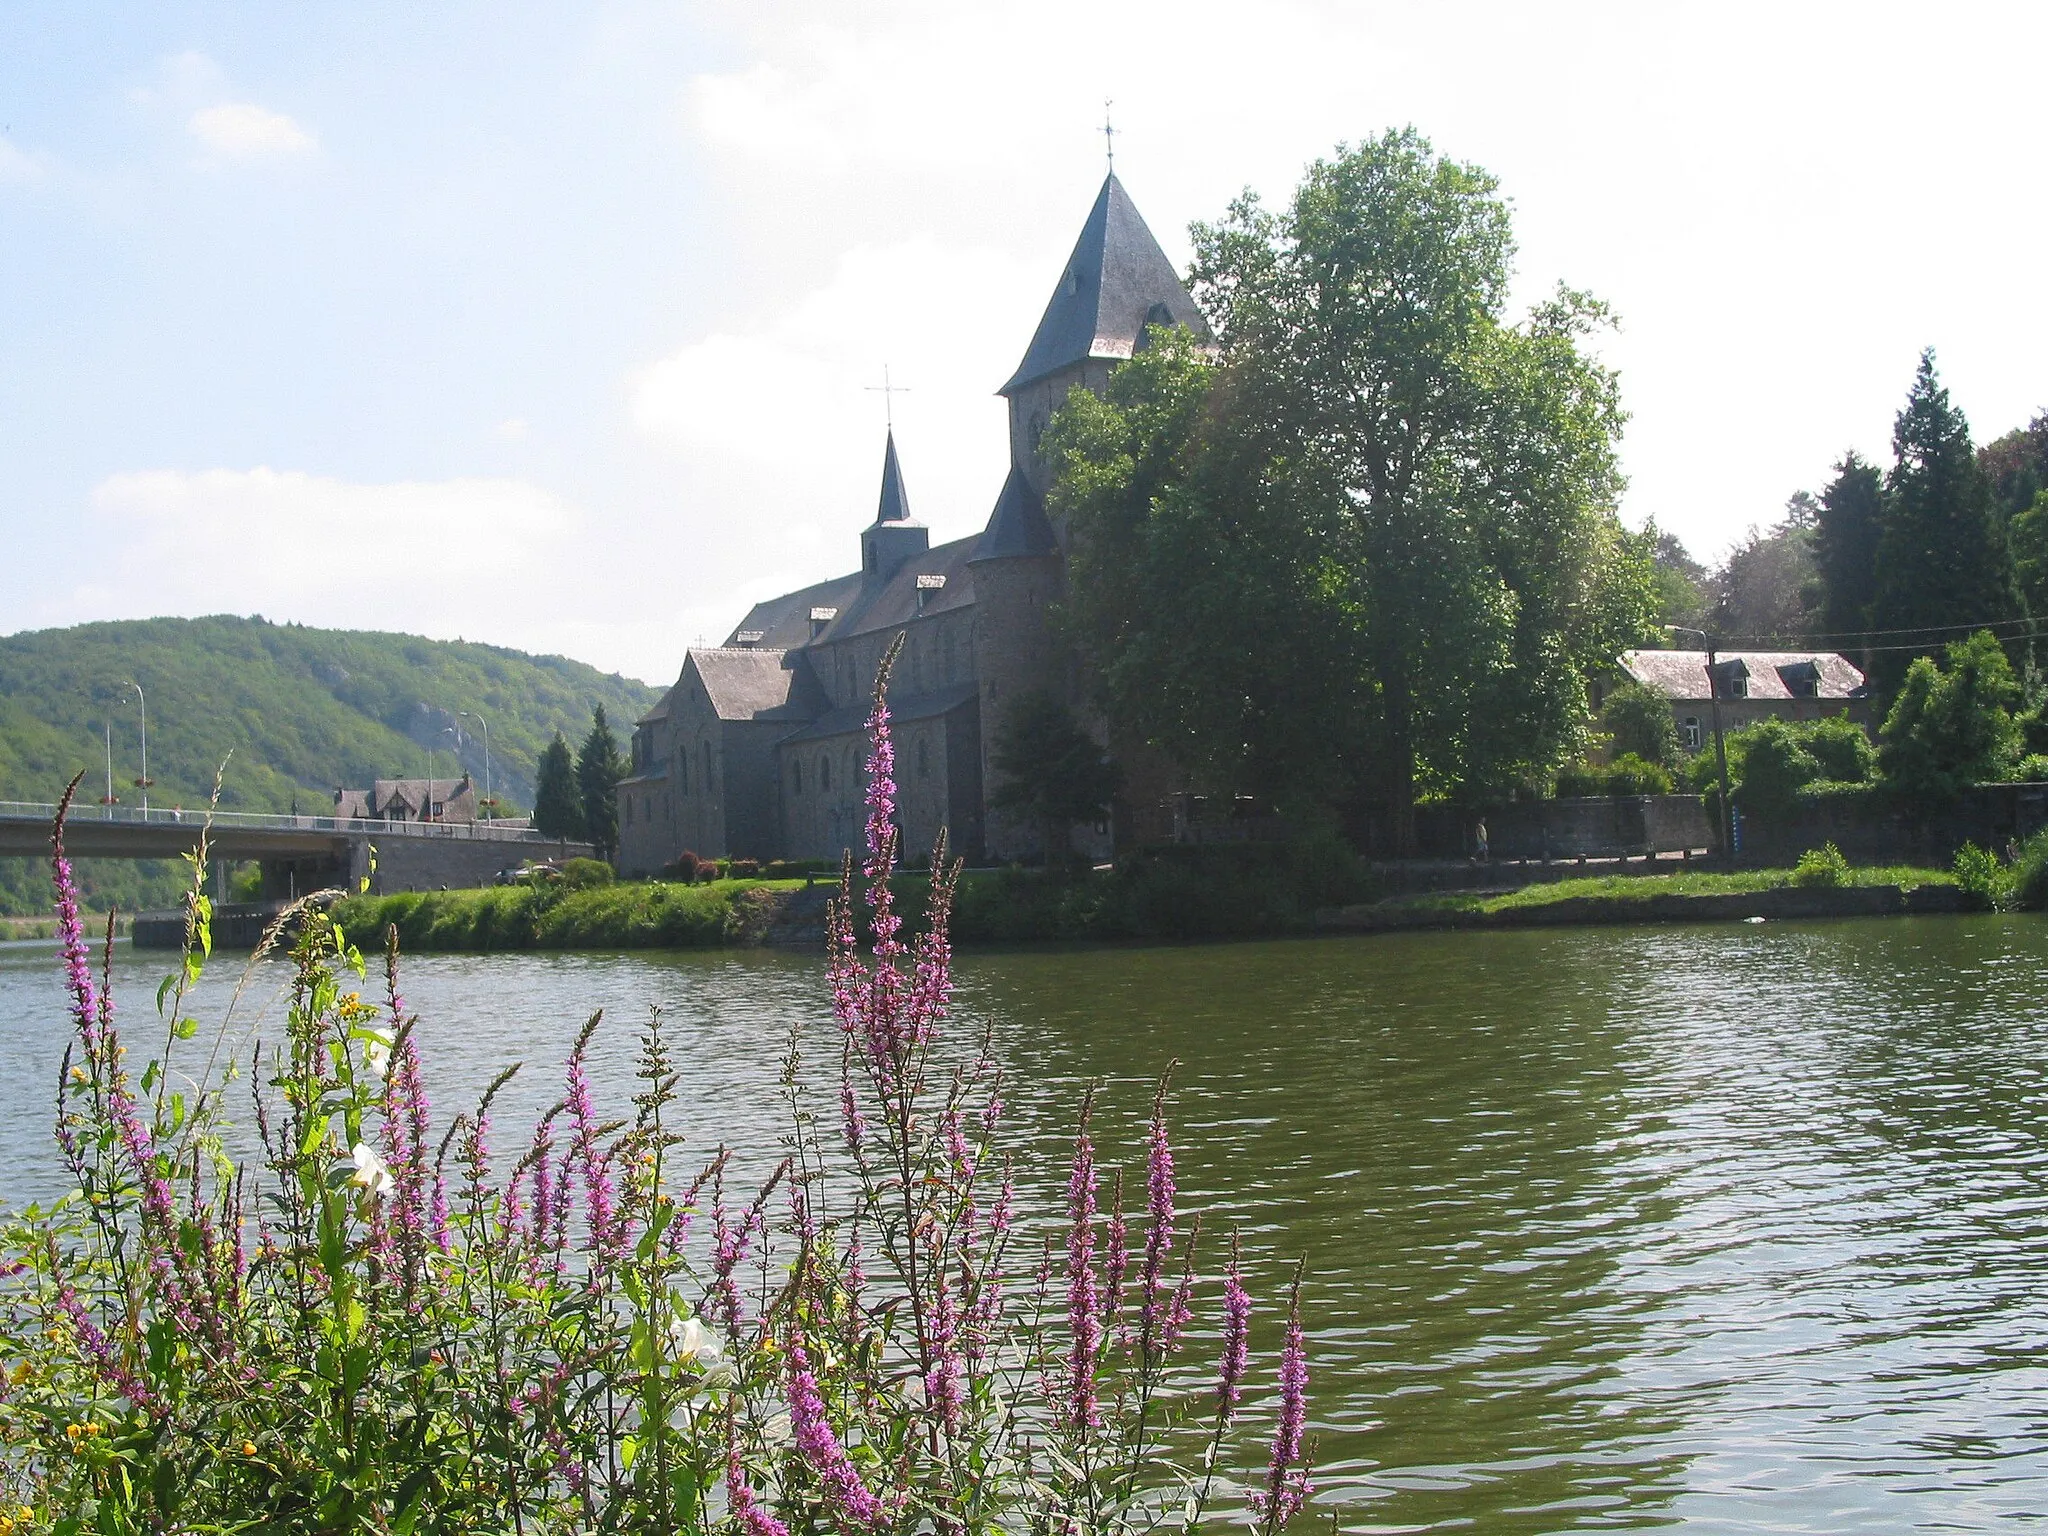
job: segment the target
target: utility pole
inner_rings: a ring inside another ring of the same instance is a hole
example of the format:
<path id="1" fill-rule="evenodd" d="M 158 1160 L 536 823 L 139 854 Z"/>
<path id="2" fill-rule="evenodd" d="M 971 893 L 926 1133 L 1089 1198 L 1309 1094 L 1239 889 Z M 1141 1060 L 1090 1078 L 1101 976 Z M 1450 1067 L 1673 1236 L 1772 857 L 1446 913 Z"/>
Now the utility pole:
<path id="1" fill-rule="evenodd" d="M 103 800 L 105 818 L 111 821 L 114 817 L 114 807 L 118 803 L 113 788 L 111 761 L 111 715 L 108 714 L 105 724 L 105 792 Z"/>
<path id="2" fill-rule="evenodd" d="M 1682 626 L 1665 625 L 1665 631 L 1672 633 L 1691 633 L 1699 636 L 1704 648 L 1710 699 L 1710 711 L 1716 751 L 1720 797 L 1719 831 L 1726 863 L 1731 871 L 1735 865 L 1734 814 L 1729 784 L 1722 719 L 1720 710 L 1716 646 L 1712 638 L 1705 631 Z"/>
<path id="3" fill-rule="evenodd" d="M 475 718 L 480 722 L 483 731 L 485 778 L 485 805 L 490 808 L 491 817 L 495 820 L 496 810 L 492 782 L 488 720 L 479 712 L 468 712 L 458 711 L 458 719 Z"/>
<path id="4" fill-rule="evenodd" d="M 141 792 L 141 806 L 143 821 L 147 822 L 149 805 L 148 791 L 153 782 L 149 774 L 147 747 L 147 716 L 146 695 L 140 683 L 131 679 L 125 685 L 134 689 L 140 706 L 141 718 L 141 776 L 134 782 Z"/>

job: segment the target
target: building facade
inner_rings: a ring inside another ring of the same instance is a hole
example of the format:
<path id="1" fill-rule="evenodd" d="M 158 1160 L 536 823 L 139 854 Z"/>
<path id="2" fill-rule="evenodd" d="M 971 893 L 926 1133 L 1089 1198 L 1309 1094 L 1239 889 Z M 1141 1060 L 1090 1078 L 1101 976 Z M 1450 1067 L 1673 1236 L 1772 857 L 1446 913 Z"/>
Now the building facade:
<path id="1" fill-rule="evenodd" d="M 1670 700 L 1680 745 L 1689 754 L 1711 745 L 1714 693 L 1718 692 L 1722 726 L 1729 732 L 1771 717 L 1797 722 L 1846 713 L 1867 731 L 1873 728 L 1873 699 L 1863 672 L 1841 654 L 1832 652 L 1721 652 L 1716 657 L 1714 684 L 1710 689 L 1706 653 L 1701 651 L 1629 650 L 1619 657 L 1620 668 L 1629 678 Z"/>
<path id="2" fill-rule="evenodd" d="M 893 433 L 886 439 L 876 517 L 861 533 L 855 571 L 756 605 L 719 646 L 688 651 L 676 684 L 634 730 L 630 773 L 620 786 L 620 865 L 627 874 L 654 873 L 687 849 L 703 856 L 830 858 L 859 845 L 864 818 L 864 724 L 877 668 L 892 643 L 903 641 L 891 688 L 903 847 L 908 855 L 929 848 L 943 826 L 954 850 L 974 861 L 1040 854 L 1035 829 L 990 807 L 995 745 L 1012 703 L 1034 692 L 1047 692 L 1085 712 L 1076 660 L 1047 620 L 1066 583 L 1064 539 L 1045 508 L 1051 475 L 1040 442 L 1052 414 L 1075 387 L 1101 391 L 1113 366 L 1143 348 L 1150 326 L 1184 326 L 1206 342 L 1209 327 L 1114 174 L 1105 181 L 1017 370 L 999 391 L 1009 410 L 1009 466 L 1005 482 L 981 533 L 935 547 L 911 510 Z M 1107 823 L 1074 830 L 1076 852 L 1106 856 L 1115 832 Z"/>

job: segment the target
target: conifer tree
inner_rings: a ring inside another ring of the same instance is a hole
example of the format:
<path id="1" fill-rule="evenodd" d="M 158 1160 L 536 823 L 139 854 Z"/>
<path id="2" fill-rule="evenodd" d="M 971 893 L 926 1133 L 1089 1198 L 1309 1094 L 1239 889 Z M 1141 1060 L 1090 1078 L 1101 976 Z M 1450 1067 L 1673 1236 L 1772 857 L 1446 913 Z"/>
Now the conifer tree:
<path id="1" fill-rule="evenodd" d="M 580 839 L 583 835 L 583 817 L 570 748 L 558 729 L 541 757 L 537 774 L 533 822 L 535 829 L 547 836 L 566 839 Z"/>
<path id="2" fill-rule="evenodd" d="M 1922 354 L 1914 385 L 1893 429 L 1895 464 L 1886 479 L 1871 628 L 1894 632 L 1899 644 L 1924 642 L 1924 652 L 1933 653 L 1959 629 L 2016 617 L 2021 609 L 2003 529 L 1994 515 L 1989 487 L 1972 445 L 1967 421 L 1939 382 L 1931 348 Z M 1880 655 L 1879 679 L 1889 690 L 1904 676 L 1912 651 L 1899 649 Z"/>
<path id="3" fill-rule="evenodd" d="M 585 835 L 595 848 L 599 859 L 613 860 L 618 846 L 617 787 L 626 770 L 601 704 L 594 709 L 592 725 L 577 754 L 575 771 Z"/>
<path id="4" fill-rule="evenodd" d="M 1871 606 L 1876 596 L 1879 539 L 1882 529 L 1883 506 L 1881 473 L 1851 449 L 1835 466 L 1835 477 L 1820 496 L 1815 554 L 1822 586 L 1821 625 L 1838 649 L 1845 635 L 1869 627 Z"/>

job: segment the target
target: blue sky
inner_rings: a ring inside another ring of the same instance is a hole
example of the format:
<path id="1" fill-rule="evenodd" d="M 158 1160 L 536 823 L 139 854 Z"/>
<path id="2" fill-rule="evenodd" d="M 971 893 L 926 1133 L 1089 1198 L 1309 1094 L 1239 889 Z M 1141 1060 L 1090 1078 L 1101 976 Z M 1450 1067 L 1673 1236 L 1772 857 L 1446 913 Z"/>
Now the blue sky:
<path id="1" fill-rule="evenodd" d="M 1653 516 L 1710 555 L 1824 475 L 1845 446 L 1881 456 L 1919 346 L 1931 344 L 1981 438 L 2048 407 L 2036 73 L 2048 32 L 2044 7 L 1173 4 L 765 3 L 742 5 L 10 5 L 0 11 L 0 632 L 97 618 L 225 611 L 495 640 L 667 681 L 692 639 L 724 632 L 752 598 L 849 567 L 880 468 L 880 369 L 912 387 L 896 411 L 913 507 L 943 539 L 980 525 L 1004 472 L 999 384 L 1019 355 L 1101 175 L 1101 102 L 1115 97 L 1120 173 L 1171 254 L 1243 185 L 1283 198 L 1305 162 L 1339 141 L 1412 120 L 1446 150 L 1494 169 L 1517 204 L 1524 299 L 1565 278 L 1614 302 L 1624 326 L 1604 347 L 1624 375 L 1631 519 Z"/>

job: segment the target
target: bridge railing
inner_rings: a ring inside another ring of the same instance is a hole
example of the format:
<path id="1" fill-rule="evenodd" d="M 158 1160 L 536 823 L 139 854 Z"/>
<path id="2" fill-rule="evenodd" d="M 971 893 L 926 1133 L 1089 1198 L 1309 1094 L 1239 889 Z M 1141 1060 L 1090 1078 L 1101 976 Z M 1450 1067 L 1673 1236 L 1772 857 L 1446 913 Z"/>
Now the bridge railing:
<path id="1" fill-rule="evenodd" d="M 551 844 L 557 841 L 526 826 L 507 827 L 494 822 L 441 822 L 217 811 L 211 815 L 214 827 L 255 830 L 294 831 L 518 843 Z M 139 807 L 74 805 L 69 818 L 74 823 L 111 823 L 131 825 L 198 826 L 208 818 L 201 812 L 152 807 L 146 813 Z M 0 801 L 0 818 L 53 820 L 57 808 L 54 803 Z"/>

